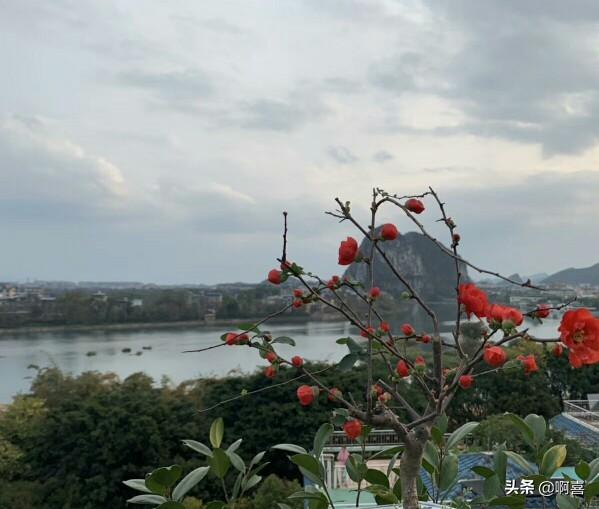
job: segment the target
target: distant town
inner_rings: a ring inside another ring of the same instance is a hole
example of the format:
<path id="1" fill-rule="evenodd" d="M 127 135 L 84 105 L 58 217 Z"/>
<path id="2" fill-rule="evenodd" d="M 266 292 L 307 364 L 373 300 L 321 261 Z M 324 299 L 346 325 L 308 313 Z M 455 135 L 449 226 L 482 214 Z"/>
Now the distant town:
<path id="1" fill-rule="evenodd" d="M 17 328 L 21 327 L 184 322 L 211 323 L 244 319 L 249 320 L 275 312 L 291 302 L 293 285 L 274 286 L 266 283 L 240 283 L 209 285 L 161 285 L 136 282 L 102 282 L 34 281 L 25 283 L 0 282 L 0 328 Z M 511 285 L 497 280 L 484 280 L 476 283 L 486 290 L 494 302 L 509 304 L 523 310 L 533 310 L 540 302 L 555 306 L 576 298 L 575 306 L 582 305 L 593 308 L 599 307 L 599 285 L 554 283 L 543 285 L 544 292 L 531 288 Z M 318 304 L 309 304 L 293 310 L 293 319 L 327 320 L 339 318 L 329 307 Z M 385 292 L 378 304 L 388 310 L 403 304 L 400 298 Z M 355 299 L 353 292 L 342 290 L 345 300 Z M 290 319 L 292 311 L 288 311 Z"/>

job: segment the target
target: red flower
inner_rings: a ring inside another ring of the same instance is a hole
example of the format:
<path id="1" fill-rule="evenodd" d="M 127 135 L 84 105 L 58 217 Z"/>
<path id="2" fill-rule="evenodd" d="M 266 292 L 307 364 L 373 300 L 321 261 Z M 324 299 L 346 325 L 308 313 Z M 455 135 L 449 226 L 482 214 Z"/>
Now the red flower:
<path id="1" fill-rule="evenodd" d="M 385 321 L 384 321 L 380 323 L 379 328 L 382 332 L 387 333 L 389 333 L 391 329 L 391 327 L 389 323 Z"/>
<path id="2" fill-rule="evenodd" d="M 268 378 L 274 378 L 276 374 L 276 370 L 272 365 L 267 367 L 266 367 L 264 371 L 264 375 Z"/>
<path id="3" fill-rule="evenodd" d="M 406 323 L 402 325 L 401 328 L 402 333 L 406 336 L 413 336 L 415 333 L 415 331 L 411 324 Z"/>
<path id="4" fill-rule="evenodd" d="M 518 310 L 514 308 L 497 304 L 493 304 L 487 307 L 486 314 L 488 321 L 492 324 L 494 323 L 500 325 L 504 324 L 504 322 L 510 322 L 513 326 L 518 326 L 522 324 L 524 318 L 522 313 Z"/>
<path id="5" fill-rule="evenodd" d="M 268 274 L 268 281 L 273 284 L 277 285 L 281 283 L 282 279 L 282 273 L 281 271 L 276 269 L 272 269 Z"/>
<path id="6" fill-rule="evenodd" d="M 422 201 L 414 198 L 410 198 L 412 199 L 408 199 L 405 203 L 406 208 L 410 211 L 414 213 L 418 214 L 422 213 L 425 209 L 424 205 Z"/>
<path id="7" fill-rule="evenodd" d="M 429 343 L 431 339 L 429 335 L 423 335 L 422 338 L 422 342 L 426 344 L 428 344 Z"/>
<path id="8" fill-rule="evenodd" d="M 339 249 L 339 256 L 338 263 L 341 265 L 349 265 L 354 262 L 358 254 L 358 244 L 356 240 L 352 237 L 347 237 L 347 240 L 341 242 Z"/>
<path id="9" fill-rule="evenodd" d="M 334 275 L 327 283 L 327 287 L 332 290 L 336 289 L 338 286 L 340 282 L 340 280 L 339 276 Z"/>
<path id="10" fill-rule="evenodd" d="M 269 351 L 266 355 L 266 360 L 272 364 L 273 363 L 277 360 L 278 357 L 276 353 L 272 351 Z"/>
<path id="11" fill-rule="evenodd" d="M 283 263 L 281 263 L 280 266 L 281 270 L 291 270 L 293 263 L 293 262 L 288 260 Z"/>
<path id="12" fill-rule="evenodd" d="M 366 338 L 371 337 L 375 335 L 375 330 L 373 327 L 369 327 L 365 330 L 361 330 L 360 334 L 361 336 Z"/>
<path id="13" fill-rule="evenodd" d="M 315 398 L 315 392 L 313 388 L 307 385 L 302 385 L 298 388 L 296 393 L 299 401 L 302 406 L 308 406 L 312 404 Z"/>
<path id="14" fill-rule="evenodd" d="M 342 391 L 335 387 L 331 388 L 328 392 L 328 398 L 327 396 L 328 401 L 333 402 L 338 400 L 342 395 Z"/>
<path id="15" fill-rule="evenodd" d="M 410 373 L 410 372 L 409 368 L 407 364 L 404 360 L 400 360 L 397 364 L 396 369 L 396 371 L 401 378 L 409 377 Z"/>
<path id="16" fill-rule="evenodd" d="M 459 383 L 460 387 L 464 389 L 468 389 L 473 385 L 474 381 L 474 377 L 471 375 L 461 375 L 459 379 Z"/>
<path id="17" fill-rule="evenodd" d="M 344 424 L 343 429 L 345 433 L 350 439 L 354 440 L 361 435 L 362 431 L 362 425 L 360 421 L 356 419 L 353 419 L 348 421 Z"/>
<path id="18" fill-rule="evenodd" d="M 295 300 L 292 302 L 292 306 L 297 309 L 302 307 L 303 303 L 301 300 Z"/>
<path id="19" fill-rule="evenodd" d="M 395 225 L 391 224 L 392 223 L 387 223 L 382 226 L 381 233 L 381 237 L 385 240 L 394 240 L 398 237 L 399 233 Z"/>
<path id="20" fill-rule="evenodd" d="M 458 245 L 461 239 L 461 238 L 460 234 L 456 233 L 455 232 L 452 236 L 453 243 L 454 245 Z"/>
<path id="21" fill-rule="evenodd" d="M 552 351 L 553 356 L 557 358 L 561 357 L 563 353 L 563 346 L 559 343 L 557 343 L 554 347 Z"/>
<path id="22" fill-rule="evenodd" d="M 516 358 L 522 363 L 525 375 L 530 375 L 530 374 L 539 370 L 535 357 L 531 354 L 526 356 L 520 355 Z"/>
<path id="23" fill-rule="evenodd" d="M 486 316 L 486 311 L 489 305 L 486 293 L 471 283 L 459 285 L 459 292 L 458 299 L 460 304 L 463 305 L 468 318 L 473 314 L 479 318 Z"/>
<path id="24" fill-rule="evenodd" d="M 304 362 L 303 358 L 299 356 L 294 356 L 293 358 L 292 356 L 291 362 L 294 367 L 299 368 L 303 366 Z"/>
<path id="25" fill-rule="evenodd" d="M 548 318 L 551 312 L 550 306 L 546 304 L 542 304 L 538 306 L 538 307 L 533 314 L 539 318 Z"/>
<path id="26" fill-rule="evenodd" d="M 369 293 L 371 298 L 374 299 L 378 298 L 380 296 L 381 292 L 380 288 L 375 286 L 371 288 Z"/>
<path id="27" fill-rule="evenodd" d="M 249 340 L 249 336 L 245 333 L 235 333 L 231 332 L 226 335 L 225 341 L 227 345 L 233 345 L 247 343 Z"/>
<path id="28" fill-rule="evenodd" d="M 299 298 L 303 297 L 303 291 L 300 289 L 295 289 L 293 292 L 293 296 L 297 298 Z"/>
<path id="29" fill-rule="evenodd" d="M 426 363 L 425 359 L 421 356 L 417 356 L 414 362 L 415 366 L 420 367 L 422 367 L 426 365 Z"/>
<path id="30" fill-rule="evenodd" d="M 588 309 L 580 309 L 567 311 L 562 318 L 559 328 L 561 341 L 569 348 L 569 359 L 572 366 L 576 368 L 586 364 L 596 364 L 599 360 L 599 319 L 592 315 Z"/>
<path id="31" fill-rule="evenodd" d="M 490 346 L 485 349 L 483 357 L 485 362 L 491 366 L 496 368 L 502 366 L 507 360 L 507 354 L 504 349 L 498 346 Z"/>
<path id="32" fill-rule="evenodd" d="M 518 326 L 522 324 L 524 318 L 522 313 L 518 310 L 514 308 L 510 307 L 505 307 L 504 312 L 503 321 L 508 321 L 514 324 L 514 326 Z"/>

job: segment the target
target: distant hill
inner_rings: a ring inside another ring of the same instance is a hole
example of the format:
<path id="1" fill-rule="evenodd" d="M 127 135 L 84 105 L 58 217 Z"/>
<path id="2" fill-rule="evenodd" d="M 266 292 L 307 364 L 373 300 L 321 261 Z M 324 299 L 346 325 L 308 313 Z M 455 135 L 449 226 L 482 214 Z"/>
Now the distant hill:
<path id="1" fill-rule="evenodd" d="M 586 268 L 569 268 L 558 272 L 550 276 L 543 280 L 543 284 L 561 284 L 578 285 L 582 284 L 599 285 L 599 263 Z"/>
<path id="2" fill-rule="evenodd" d="M 454 261 L 422 234 L 414 232 L 409 232 L 399 236 L 397 240 L 384 242 L 380 244 L 392 263 L 423 298 L 430 300 L 439 300 L 453 297 L 455 293 L 456 278 Z M 375 252 L 374 273 L 374 283 L 382 290 L 395 296 L 399 296 L 406 288 L 393 274 L 380 255 Z M 345 275 L 368 286 L 368 266 L 364 263 L 354 263 L 346 270 Z M 370 251 L 370 243 L 369 239 L 364 239 L 360 245 L 360 251 L 367 257 Z M 466 266 L 462 264 L 461 270 L 464 282 L 469 280 Z"/>

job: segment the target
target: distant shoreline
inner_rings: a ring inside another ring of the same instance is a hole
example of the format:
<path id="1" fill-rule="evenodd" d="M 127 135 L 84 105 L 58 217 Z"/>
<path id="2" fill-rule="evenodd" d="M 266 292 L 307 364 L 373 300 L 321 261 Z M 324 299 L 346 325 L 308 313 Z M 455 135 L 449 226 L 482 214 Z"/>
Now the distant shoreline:
<path id="1" fill-rule="evenodd" d="M 88 325 L 60 325 L 28 326 L 0 329 L 0 338 L 12 335 L 21 335 L 54 332 L 69 332 L 134 331 L 161 329 L 191 328 L 220 327 L 233 326 L 246 323 L 256 323 L 261 318 L 244 318 L 242 319 L 219 319 L 208 322 L 201 320 L 178 321 L 168 322 L 147 322 L 125 323 L 102 324 Z M 287 317 L 271 320 L 274 322 L 286 322 L 301 323 L 314 320 L 314 317 L 294 316 L 296 317 L 285 316 Z"/>

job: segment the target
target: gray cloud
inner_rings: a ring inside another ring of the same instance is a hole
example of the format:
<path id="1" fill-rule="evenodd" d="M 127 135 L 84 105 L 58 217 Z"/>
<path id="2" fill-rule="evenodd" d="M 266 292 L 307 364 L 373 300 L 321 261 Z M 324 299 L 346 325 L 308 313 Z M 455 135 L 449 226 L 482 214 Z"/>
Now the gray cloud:
<path id="1" fill-rule="evenodd" d="M 379 164 L 383 164 L 393 159 L 393 155 L 389 152 L 385 150 L 381 150 L 376 152 L 373 156 L 373 160 Z"/>
<path id="2" fill-rule="evenodd" d="M 184 69 L 173 71 L 164 71 L 158 72 L 154 71 L 134 70 L 125 71 L 119 74 L 118 79 L 122 84 L 140 89 L 147 90 L 158 103 L 179 110 L 187 111 L 197 109 L 201 100 L 212 95 L 214 90 L 211 80 L 208 74 L 196 69 Z"/>
<path id="3" fill-rule="evenodd" d="M 558 153 L 577 153 L 594 145 L 599 137 L 599 74 L 595 37 L 596 26 L 599 21 L 599 6 L 592 2 L 526 2 L 495 0 L 481 3 L 470 0 L 462 0 L 448 5 L 426 2 L 436 14 L 440 30 L 460 34 L 460 40 L 435 52 L 425 45 L 421 51 L 404 51 L 371 66 L 370 77 L 373 84 L 394 94 L 409 92 L 429 93 L 448 99 L 466 113 L 468 119 L 463 125 L 431 131 L 436 135 L 463 133 L 504 138 L 520 142 L 541 144 L 546 155 Z"/>
<path id="4" fill-rule="evenodd" d="M 346 165 L 353 164 L 358 161 L 358 157 L 353 154 L 347 147 L 341 146 L 331 146 L 327 148 L 327 154 L 334 160 L 339 164 Z"/>
<path id="5" fill-rule="evenodd" d="M 318 97 L 304 97 L 296 95 L 284 100 L 265 98 L 255 100 L 241 105 L 239 122 L 241 127 L 249 129 L 290 132 L 312 122 L 316 122 L 330 113 Z M 233 111 L 231 115 L 236 115 Z"/>
<path id="6" fill-rule="evenodd" d="M 127 195 L 124 178 L 119 168 L 104 158 L 90 154 L 82 147 L 68 139 L 54 133 L 48 123 L 41 118 L 12 116 L 0 119 L 0 208 L 4 219 L 11 218 L 18 221 L 33 221 L 45 224 L 55 221 L 79 222 L 96 218 L 117 216 Z"/>

